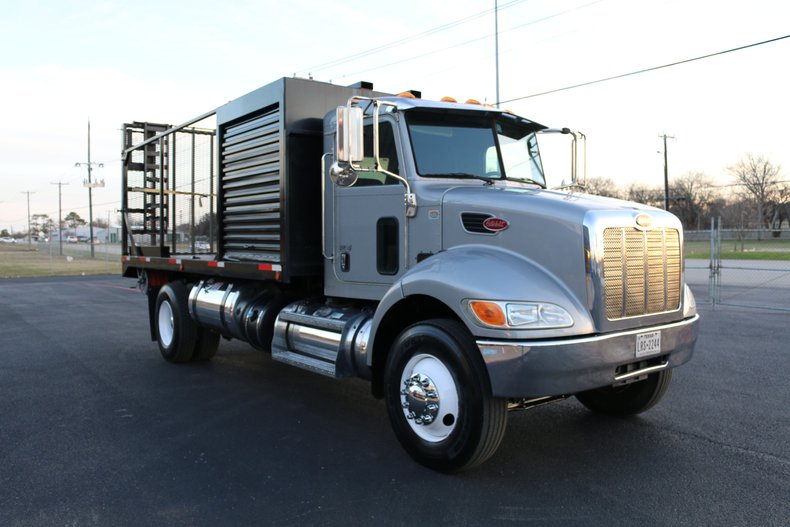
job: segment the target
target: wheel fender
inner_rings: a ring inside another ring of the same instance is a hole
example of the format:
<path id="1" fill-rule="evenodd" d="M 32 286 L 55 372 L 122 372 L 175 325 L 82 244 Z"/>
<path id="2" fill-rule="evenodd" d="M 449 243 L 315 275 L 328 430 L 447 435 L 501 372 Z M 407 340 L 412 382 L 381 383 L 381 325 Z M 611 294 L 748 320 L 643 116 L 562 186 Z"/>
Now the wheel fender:
<path id="1" fill-rule="evenodd" d="M 387 291 L 378 306 L 371 327 L 369 350 L 367 357 L 368 365 L 372 365 L 377 331 L 390 309 L 403 299 L 413 295 L 422 295 L 432 297 L 450 308 L 477 338 L 524 339 L 557 338 L 591 333 L 594 329 L 594 324 L 582 300 L 578 298 L 551 271 L 518 253 L 486 245 L 463 245 L 440 252 L 423 261 L 409 270 Z M 565 308 L 573 316 L 574 324 L 567 328 L 540 330 L 523 330 L 487 328 L 478 324 L 464 308 L 463 301 L 468 299 L 551 302 Z"/>

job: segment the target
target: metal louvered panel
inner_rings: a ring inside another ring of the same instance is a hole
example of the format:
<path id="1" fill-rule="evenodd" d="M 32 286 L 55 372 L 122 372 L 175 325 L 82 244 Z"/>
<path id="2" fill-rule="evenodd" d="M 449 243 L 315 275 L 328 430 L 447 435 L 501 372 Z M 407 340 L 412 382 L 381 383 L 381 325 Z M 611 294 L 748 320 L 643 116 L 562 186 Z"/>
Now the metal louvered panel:
<path id="1" fill-rule="evenodd" d="M 668 228 L 658 228 L 648 231 L 644 231 L 630 228 L 608 228 L 603 231 L 603 272 L 605 305 L 607 319 L 612 320 L 678 310 L 680 303 L 681 269 L 680 235 L 676 229 Z"/>
<path id="2" fill-rule="evenodd" d="M 479 234 L 496 234 L 493 232 L 485 228 L 483 224 L 484 221 L 493 216 L 487 213 L 477 213 L 465 212 L 461 214 L 461 218 L 463 227 L 467 232 Z"/>
<path id="3" fill-rule="evenodd" d="M 221 154 L 223 202 L 223 245 L 225 258 L 246 261 L 280 262 L 281 254 L 281 184 L 282 168 L 280 164 L 281 131 L 279 106 L 275 105 L 251 119 L 228 126 L 224 130 Z"/>

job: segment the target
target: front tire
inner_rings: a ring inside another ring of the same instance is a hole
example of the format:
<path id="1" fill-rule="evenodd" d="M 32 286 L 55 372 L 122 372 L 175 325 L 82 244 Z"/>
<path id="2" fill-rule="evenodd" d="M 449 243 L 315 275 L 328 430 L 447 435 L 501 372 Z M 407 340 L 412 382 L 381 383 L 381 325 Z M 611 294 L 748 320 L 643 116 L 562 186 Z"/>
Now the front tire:
<path id="1" fill-rule="evenodd" d="M 389 417 L 396 436 L 406 451 L 418 462 L 432 469 L 449 472 L 470 468 L 482 463 L 494 454 L 504 435 L 507 419 L 507 405 L 505 400 L 493 397 L 486 369 L 473 338 L 461 323 L 449 320 L 437 319 L 416 324 L 403 331 L 397 338 L 388 356 L 384 376 L 385 398 Z"/>
<path id="2" fill-rule="evenodd" d="M 181 281 L 169 283 L 161 287 L 156 300 L 154 320 L 157 340 L 161 354 L 168 362 L 177 363 L 183 363 L 191 360 L 195 352 L 198 327 L 191 318 L 188 311 L 188 291 L 186 285 Z"/>
<path id="3" fill-rule="evenodd" d="M 639 414 L 651 408 L 660 401 L 668 389 L 672 376 L 672 369 L 666 369 L 649 375 L 645 380 L 621 386 L 609 386 L 576 394 L 576 398 L 585 406 L 594 412 L 606 415 L 623 417 Z"/>

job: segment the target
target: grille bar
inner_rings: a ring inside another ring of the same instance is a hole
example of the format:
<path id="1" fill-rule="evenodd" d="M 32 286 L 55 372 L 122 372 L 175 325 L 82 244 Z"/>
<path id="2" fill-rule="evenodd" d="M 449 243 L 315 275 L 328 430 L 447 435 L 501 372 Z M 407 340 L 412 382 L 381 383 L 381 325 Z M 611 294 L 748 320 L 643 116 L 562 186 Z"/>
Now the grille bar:
<path id="1" fill-rule="evenodd" d="M 603 235 L 603 290 L 607 320 L 612 320 L 660 313 L 677 310 L 680 304 L 681 266 L 680 236 L 678 230 L 671 228 L 658 228 L 647 231 L 642 231 L 635 228 L 605 228 Z"/>

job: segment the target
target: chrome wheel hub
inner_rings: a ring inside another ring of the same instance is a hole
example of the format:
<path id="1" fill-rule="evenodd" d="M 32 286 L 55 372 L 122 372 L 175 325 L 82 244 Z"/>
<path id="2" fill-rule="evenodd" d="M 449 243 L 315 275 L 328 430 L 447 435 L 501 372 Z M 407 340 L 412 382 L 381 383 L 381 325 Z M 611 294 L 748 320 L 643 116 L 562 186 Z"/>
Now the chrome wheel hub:
<path id="1" fill-rule="evenodd" d="M 419 373 L 414 373 L 412 376 L 404 381 L 405 388 L 401 390 L 401 394 L 405 399 L 402 403 L 403 408 L 407 410 L 407 419 L 413 419 L 415 423 L 419 425 L 432 423 L 439 414 L 440 404 L 440 398 L 437 390 L 432 380 L 426 375 Z"/>
<path id="2" fill-rule="evenodd" d="M 423 440 L 432 443 L 437 443 L 448 438 L 456 428 L 459 416 L 459 389 L 449 368 L 436 356 L 429 354 L 417 354 L 408 361 L 401 372 L 400 402 L 406 422 L 413 432 Z"/>

